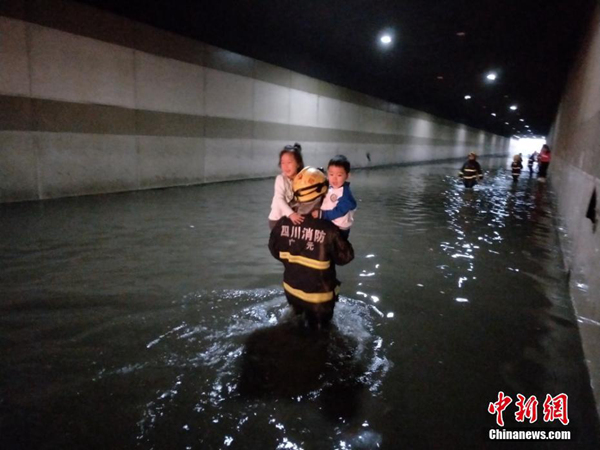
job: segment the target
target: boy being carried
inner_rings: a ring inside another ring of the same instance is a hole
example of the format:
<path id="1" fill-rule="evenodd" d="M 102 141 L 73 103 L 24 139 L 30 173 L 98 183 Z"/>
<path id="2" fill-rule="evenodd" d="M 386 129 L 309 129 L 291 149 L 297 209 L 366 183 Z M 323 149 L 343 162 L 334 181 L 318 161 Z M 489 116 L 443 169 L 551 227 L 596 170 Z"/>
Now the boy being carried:
<path id="1" fill-rule="evenodd" d="M 320 211 L 313 211 L 313 217 L 325 219 L 331 221 L 340 229 L 342 236 L 348 238 L 353 221 L 354 212 L 357 208 L 357 204 L 350 189 L 350 184 L 347 180 L 350 173 L 350 163 L 346 157 L 342 155 L 337 155 L 329 161 L 327 171 L 329 186 L 328 192 L 326 194 Z"/>

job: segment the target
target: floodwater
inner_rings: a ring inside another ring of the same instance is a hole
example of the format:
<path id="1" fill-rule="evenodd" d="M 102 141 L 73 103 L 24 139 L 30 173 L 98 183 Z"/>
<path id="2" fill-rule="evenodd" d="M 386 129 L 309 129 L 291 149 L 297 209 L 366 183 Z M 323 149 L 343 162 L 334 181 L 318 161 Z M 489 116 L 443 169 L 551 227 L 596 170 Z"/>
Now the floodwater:
<path id="1" fill-rule="evenodd" d="M 19 449 L 298 449 L 497 448 L 487 437 L 490 429 L 500 428 L 487 408 L 502 392 L 513 400 L 503 413 L 506 429 L 571 430 L 571 441 L 501 442 L 501 448 L 600 448 L 598 421 L 558 243 L 551 187 L 525 175 L 514 185 L 504 158 L 483 158 L 486 180 L 472 191 L 466 191 L 455 177 L 461 161 L 354 172 L 351 181 L 359 206 L 350 238 L 357 258 L 337 272 L 343 286 L 330 331 L 313 334 L 289 314 L 281 287 L 282 265 L 269 255 L 267 218 L 274 180 L 270 179 L 0 206 L 0 439 L 2 448 Z M 563 393 L 568 395 L 568 425 L 544 419 L 543 400 Z M 518 393 L 538 399 L 536 423 L 514 421 Z"/>

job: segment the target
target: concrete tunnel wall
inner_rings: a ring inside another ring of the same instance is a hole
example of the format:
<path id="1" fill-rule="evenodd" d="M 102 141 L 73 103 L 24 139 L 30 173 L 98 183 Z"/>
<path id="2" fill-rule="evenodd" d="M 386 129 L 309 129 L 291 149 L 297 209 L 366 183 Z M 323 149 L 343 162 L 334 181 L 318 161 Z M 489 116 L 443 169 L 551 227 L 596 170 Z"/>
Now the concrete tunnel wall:
<path id="1" fill-rule="evenodd" d="M 354 167 L 360 167 L 459 158 L 474 150 L 484 154 L 508 152 L 509 139 L 472 128 L 362 94 L 297 73 L 136 22 L 84 5 L 62 0 L 11 0 L 0 3 L 0 203 L 134 190 L 277 175 L 277 153 L 286 143 L 301 142 L 307 165 L 324 165 L 331 156 L 341 153 L 349 157 Z"/>
<path id="2" fill-rule="evenodd" d="M 566 264 L 571 272 L 570 287 L 587 362 L 595 392 L 596 403 L 600 415 L 600 222 L 600 105 L 600 2 L 597 2 L 595 11 L 591 18 L 587 34 L 571 72 L 554 122 L 549 140 L 553 155 L 550 167 L 551 180 L 557 194 L 558 208 L 562 218 L 561 235 Z M 587 216 L 594 190 L 597 197 L 595 223 Z"/>

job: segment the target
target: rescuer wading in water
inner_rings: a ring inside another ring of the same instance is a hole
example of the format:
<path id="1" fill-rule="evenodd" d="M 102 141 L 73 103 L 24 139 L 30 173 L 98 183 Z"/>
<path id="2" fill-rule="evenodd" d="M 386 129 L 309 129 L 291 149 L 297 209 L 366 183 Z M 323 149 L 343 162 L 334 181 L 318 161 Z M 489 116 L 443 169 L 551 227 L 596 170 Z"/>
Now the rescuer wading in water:
<path id="1" fill-rule="evenodd" d="M 271 254 L 284 264 L 284 289 L 287 300 L 296 314 L 304 313 L 310 328 L 319 329 L 328 324 L 332 318 L 340 283 L 336 277 L 335 265 L 345 265 L 354 259 L 353 247 L 341 233 L 337 226 L 331 222 L 323 219 L 313 218 L 311 214 L 313 210 L 318 210 L 328 189 L 327 179 L 322 171 L 311 167 L 306 167 L 294 178 L 293 189 L 297 203 L 293 208 L 304 217 L 304 221 L 297 226 L 287 217 L 280 218 L 270 233 L 269 247 Z"/>
<path id="2" fill-rule="evenodd" d="M 463 165 L 459 172 L 459 177 L 462 178 L 465 188 L 472 188 L 477 182 L 483 178 L 482 170 L 480 164 L 476 161 L 477 155 L 473 152 L 468 154 L 468 159 Z"/>

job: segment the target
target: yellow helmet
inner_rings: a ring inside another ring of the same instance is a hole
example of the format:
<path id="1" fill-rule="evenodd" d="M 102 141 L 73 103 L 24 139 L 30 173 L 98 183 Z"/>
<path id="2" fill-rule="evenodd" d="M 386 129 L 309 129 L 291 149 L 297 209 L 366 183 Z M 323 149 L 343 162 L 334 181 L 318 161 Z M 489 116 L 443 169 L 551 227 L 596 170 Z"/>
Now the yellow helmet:
<path id="1" fill-rule="evenodd" d="M 321 196 L 326 194 L 328 187 L 327 179 L 324 173 L 320 170 L 316 168 L 307 166 L 296 175 L 293 181 L 293 188 L 295 199 L 300 203 L 305 203 L 316 199 Z"/>

